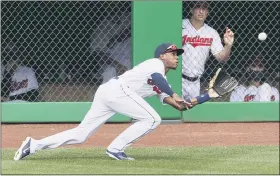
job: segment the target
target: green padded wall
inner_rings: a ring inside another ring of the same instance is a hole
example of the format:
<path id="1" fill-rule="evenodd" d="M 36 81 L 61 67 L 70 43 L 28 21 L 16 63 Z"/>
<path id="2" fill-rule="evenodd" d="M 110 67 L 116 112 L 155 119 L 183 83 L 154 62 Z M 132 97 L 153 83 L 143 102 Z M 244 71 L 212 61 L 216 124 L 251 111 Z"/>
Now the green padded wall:
<path id="1" fill-rule="evenodd" d="M 147 59 L 153 58 L 154 51 L 159 44 L 165 42 L 169 42 L 174 43 L 181 48 L 181 38 L 182 8 L 182 2 L 178 1 L 133 1 L 133 24 L 132 28 L 133 32 L 133 51 L 134 65 L 136 65 Z M 157 97 L 147 98 L 148 101 L 155 109 L 160 115 L 164 119 L 181 119 L 181 113 L 169 106 L 163 106 L 159 101 Z M 181 64 L 176 71 L 169 71 L 167 78 L 173 89 L 173 90 L 179 94 L 181 94 Z"/>

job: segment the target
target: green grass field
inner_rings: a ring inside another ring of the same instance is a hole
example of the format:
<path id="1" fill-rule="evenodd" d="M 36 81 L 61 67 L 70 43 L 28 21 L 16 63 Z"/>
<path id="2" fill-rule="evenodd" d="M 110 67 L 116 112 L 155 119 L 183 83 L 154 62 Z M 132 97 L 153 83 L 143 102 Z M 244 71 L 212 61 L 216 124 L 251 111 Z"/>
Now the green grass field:
<path id="1" fill-rule="evenodd" d="M 17 161 L 13 161 L 15 149 L 2 149 L 2 174 L 279 174 L 279 146 L 243 146 L 241 147 L 197 147 L 175 148 L 133 148 L 128 150 L 127 154 L 135 157 L 136 161 L 117 161 L 110 158 L 105 154 L 105 149 L 96 148 L 92 149 L 60 148 L 53 150 L 48 150 L 40 151 L 34 155 L 29 156 L 25 160 Z"/>

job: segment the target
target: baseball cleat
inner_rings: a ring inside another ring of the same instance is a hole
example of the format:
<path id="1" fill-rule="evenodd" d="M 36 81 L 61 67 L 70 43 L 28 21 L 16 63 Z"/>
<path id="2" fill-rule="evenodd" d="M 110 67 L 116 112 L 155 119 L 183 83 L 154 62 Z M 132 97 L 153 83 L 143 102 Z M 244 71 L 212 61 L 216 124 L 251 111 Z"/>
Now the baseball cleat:
<path id="1" fill-rule="evenodd" d="M 29 155 L 30 155 L 30 147 L 31 137 L 27 137 L 23 142 L 21 146 L 16 152 L 14 158 L 15 161 L 21 160 L 22 159 Z"/>
<path id="2" fill-rule="evenodd" d="M 110 155 L 108 156 L 110 157 L 117 160 L 136 160 L 134 158 L 130 157 L 129 157 L 123 152 L 116 152 L 118 153 L 111 152 L 108 150 L 107 149 L 106 154 Z"/>

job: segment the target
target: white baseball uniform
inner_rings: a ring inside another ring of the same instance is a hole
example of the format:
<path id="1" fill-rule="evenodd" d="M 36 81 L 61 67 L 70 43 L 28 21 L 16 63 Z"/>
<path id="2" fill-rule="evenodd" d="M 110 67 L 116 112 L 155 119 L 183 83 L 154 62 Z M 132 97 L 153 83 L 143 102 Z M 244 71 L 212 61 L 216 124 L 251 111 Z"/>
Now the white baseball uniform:
<path id="1" fill-rule="evenodd" d="M 246 91 L 244 93 L 243 101 L 245 102 L 256 101 L 256 97 L 258 93 L 258 88 L 256 86 L 252 85 L 248 86 L 250 87 L 247 87 Z"/>
<path id="2" fill-rule="evenodd" d="M 158 59 L 154 58 L 143 62 L 137 66 L 118 77 L 112 79 L 99 87 L 96 93 L 91 107 L 82 122 L 75 128 L 38 140 L 31 139 L 30 153 L 33 153 L 38 150 L 42 149 L 55 148 L 65 144 L 75 144 L 83 142 L 111 117 L 117 112 L 137 120 L 137 121 L 123 132 L 108 146 L 108 150 L 112 152 L 117 152 L 124 151 L 126 147 L 127 147 L 156 128 L 160 124 L 161 120 L 159 115 L 143 98 L 155 95 L 158 95 L 162 101 L 167 95 L 163 93 L 154 85 L 150 75 L 156 72 L 162 74 L 165 78 L 165 71 L 163 62 Z"/>
<path id="3" fill-rule="evenodd" d="M 279 92 L 277 88 L 275 87 L 271 87 L 272 91 L 271 101 L 279 101 Z"/>
<path id="4" fill-rule="evenodd" d="M 246 87 L 242 85 L 241 85 L 237 87 L 232 91 L 230 98 L 230 101 L 233 102 L 243 102 L 244 100 L 245 95 Z"/>
<path id="5" fill-rule="evenodd" d="M 247 88 L 246 88 L 243 86 L 242 85 L 236 88 L 232 93 L 230 99 L 231 102 L 248 102 L 255 101 L 253 102 L 275 101 L 279 101 L 279 94 L 277 89 L 273 87 L 266 83 L 263 83 L 262 85 L 257 88 L 257 87 L 252 85 Z"/>
<path id="6" fill-rule="evenodd" d="M 35 89 L 38 89 L 38 83 L 34 72 L 31 68 L 24 66 L 18 66 L 20 67 L 16 70 L 12 76 L 12 81 L 10 89 L 9 88 L 10 92 L 9 96 L 12 96 L 22 94 Z"/>
<path id="7" fill-rule="evenodd" d="M 255 86 L 252 85 L 246 88 L 244 86 L 240 86 L 232 92 L 231 99 L 231 101 L 244 102 L 256 101 L 255 100 L 256 96 L 258 92 L 258 88 Z"/>
<path id="8" fill-rule="evenodd" d="M 277 98 L 279 102 L 279 94 L 276 88 L 272 88 L 268 83 L 263 83 L 262 85 L 258 87 L 258 92 L 256 96 L 256 101 L 266 101 L 264 102 L 273 101 L 277 101 Z"/>
<path id="9" fill-rule="evenodd" d="M 206 24 L 198 30 L 195 29 L 190 22 L 189 19 L 184 19 L 182 23 L 182 45 L 185 52 L 182 55 L 183 62 L 182 65 L 182 74 L 183 74 L 189 77 L 198 77 L 197 81 L 190 81 L 186 79 L 182 78 L 182 91 L 185 98 L 190 98 L 195 97 L 200 95 L 200 78 L 203 73 L 205 68 L 205 64 L 209 56 L 210 50 L 214 56 L 223 50 L 223 46 L 219 35 L 216 30 L 215 30 Z"/>

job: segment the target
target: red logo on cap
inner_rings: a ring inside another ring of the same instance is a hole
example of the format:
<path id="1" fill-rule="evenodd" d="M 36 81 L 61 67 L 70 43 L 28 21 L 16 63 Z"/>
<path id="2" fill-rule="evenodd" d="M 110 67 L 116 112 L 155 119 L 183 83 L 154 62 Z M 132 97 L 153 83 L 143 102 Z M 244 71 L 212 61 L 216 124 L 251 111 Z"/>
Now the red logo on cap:
<path id="1" fill-rule="evenodd" d="M 166 50 L 166 52 L 170 51 L 174 51 L 178 49 L 177 48 L 176 45 L 173 45 L 169 46 Z"/>

